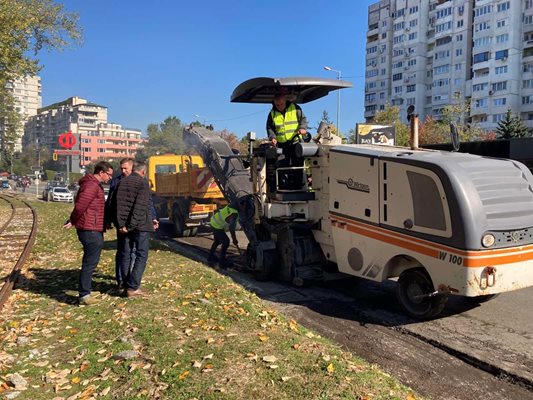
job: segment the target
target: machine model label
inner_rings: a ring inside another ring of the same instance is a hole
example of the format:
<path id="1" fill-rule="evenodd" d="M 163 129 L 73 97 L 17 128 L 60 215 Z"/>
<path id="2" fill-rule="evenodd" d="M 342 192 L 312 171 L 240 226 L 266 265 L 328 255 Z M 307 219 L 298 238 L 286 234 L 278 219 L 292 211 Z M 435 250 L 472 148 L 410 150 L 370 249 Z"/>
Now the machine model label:
<path id="1" fill-rule="evenodd" d="M 443 261 L 449 260 L 447 262 L 458 265 L 463 265 L 463 258 L 454 254 L 449 253 L 441 251 L 439 251 L 438 258 Z"/>
<path id="2" fill-rule="evenodd" d="M 337 179 L 338 184 L 344 184 L 348 189 L 362 192 L 369 193 L 370 191 L 369 185 L 354 181 L 351 177 L 347 180 L 343 180 Z"/>

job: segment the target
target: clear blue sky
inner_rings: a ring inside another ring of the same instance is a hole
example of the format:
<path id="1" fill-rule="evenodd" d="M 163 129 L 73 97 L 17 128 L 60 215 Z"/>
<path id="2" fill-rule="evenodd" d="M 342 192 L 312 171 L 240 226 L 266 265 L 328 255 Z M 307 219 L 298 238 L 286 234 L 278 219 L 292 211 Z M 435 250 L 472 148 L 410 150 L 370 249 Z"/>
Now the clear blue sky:
<path id="1" fill-rule="evenodd" d="M 324 64 L 341 71 L 344 79 L 353 82 L 353 88 L 341 90 L 341 131 L 346 132 L 364 119 L 364 65 L 368 6 L 376 1 L 356 0 L 237 1 L 113 0 L 63 0 L 66 10 L 79 13 L 84 35 L 83 45 L 60 52 L 43 52 L 38 55 L 42 65 L 43 107 L 75 95 L 108 107 L 109 121 L 145 131 L 149 123 L 159 123 L 169 116 L 178 116 L 185 124 L 198 119 L 213 124 L 216 130 L 227 129 L 242 138 L 248 131 L 256 131 L 259 137 L 265 137 L 265 122 L 270 105 L 229 103 L 230 95 L 238 84 L 250 78 L 263 76 L 274 77 L 305 76 L 336 78 L 336 73 L 323 70 Z M 337 96 L 335 92 L 324 98 L 302 106 L 312 128 L 316 127 L 324 109 L 328 112 L 331 120 L 336 122 Z"/>

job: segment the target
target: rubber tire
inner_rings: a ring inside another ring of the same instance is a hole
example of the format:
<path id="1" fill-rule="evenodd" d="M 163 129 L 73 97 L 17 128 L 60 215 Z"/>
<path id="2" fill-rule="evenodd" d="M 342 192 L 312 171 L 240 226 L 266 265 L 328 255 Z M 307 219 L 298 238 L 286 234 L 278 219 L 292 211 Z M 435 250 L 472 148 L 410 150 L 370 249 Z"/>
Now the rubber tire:
<path id="1" fill-rule="evenodd" d="M 172 213 L 172 218 L 174 235 L 177 237 L 184 237 L 186 232 L 185 222 L 180 210 L 179 207 L 174 207 Z"/>
<path id="2" fill-rule="evenodd" d="M 198 231 L 198 227 L 194 226 L 196 227 L 192 227 L 187 230 L 190 232 L 188 232 L 190 237 L 195 237 L 197 235 Z"/>
<path id="3" fill-rule="evenodd" d="M 256 253 L 255 249 L 251 249 L 250 244 L 247 250 L 247 263 L 249 267 L 252 271 L 252 274 L 256 280 L 263 282 L 275 278 L 275 266 L 278 261 L 277 252 L 276 250 L 269 250 L 264 253 L 265 262 L 265 266 L 261 269 L 256 269 L 255 262 L 256 264 Z"/>
<path id="4" fill-rule="evenodd" d="M 449 296 L 443 294 L 430 297 L 424 297 L 420 299 L 414 299 L 413 297 L 419 295 L 426 294 L 434 292 L 434 288 L 431 279 L 425 270 L 421 268 L 415 268 L 403 272 L 400 276 L 396 289 L 396 294 L 401 306 L 408 315 L 416 319 L 428 319 L 439 315 L 443 310 Z"/>

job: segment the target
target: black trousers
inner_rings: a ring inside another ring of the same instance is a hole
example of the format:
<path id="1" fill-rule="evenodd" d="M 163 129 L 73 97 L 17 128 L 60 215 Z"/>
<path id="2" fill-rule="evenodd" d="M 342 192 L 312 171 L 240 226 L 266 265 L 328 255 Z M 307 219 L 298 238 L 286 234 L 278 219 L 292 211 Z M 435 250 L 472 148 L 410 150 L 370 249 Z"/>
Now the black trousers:
<path id="1" fill-rule="evenodd" d="M 228 236 L 225 231 L 221 229 L 217 229 L 213 228 L 214 241 L 211 247 L 210 252 L 210 256 L 215 256 L 215 253 L 218 246 L 221 245 L 219 260 L 222 263 L 226 262 L 226 253 L 228 248 L 230 244 L 230 240 Z"/>

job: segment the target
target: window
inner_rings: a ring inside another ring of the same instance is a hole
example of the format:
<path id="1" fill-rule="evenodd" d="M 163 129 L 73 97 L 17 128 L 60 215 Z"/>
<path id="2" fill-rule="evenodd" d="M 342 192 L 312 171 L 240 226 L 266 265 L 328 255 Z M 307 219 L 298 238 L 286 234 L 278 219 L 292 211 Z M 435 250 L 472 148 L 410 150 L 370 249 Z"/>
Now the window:
<path id="1" fill-rule="evenodd" d="M 492 5 L 486 5 L 484 6 L 483 6 L 476 8 L 474 12 L 474 16 L 477 17 L 490 13 L 492 10 Z"/>
<path id="2" fill-rule="evenodd" d="M 474 40 L 474 47 L 479 47 L 491 44 L 492 38 L 491 36 L 486 36 L 484 37 L 478 38 Z"/>
<path id="3" fill-rule="evenodd" d="M 406 105 L 414 105 L 415 103 L 415 98 L 407 98 L 406 101 Z"/>
<path id="4" fill-rule="evenodd" d="M 443 78 L 445 79 L 441 79 L 433 81 L 433 87 L 437 87 L 448 86 L 449 84 L 449 78 Z"/>
<path id="5" fill-rule="evenodd" d="M 393 74 L 393 81 L 401 80 L 403 76 L 402 73 L 396 73 L 398 74 Z"/>
<path id="6" fill-rule="evenodd" d="M 449 50 L 445 50 L 443 51 L 439 51 L 435 53 L 434 58 L 435 60 L 449 57 L 450 56 L 450 52 Z"/>
<path id="7" fill-rule="evenodd" d="M 497 5 L 497 12 L 502 12 L 510 9 L 510 1 L 506 1 L 506 2 L 501 3 Z"/>
<path id="8" fill-rule="evenodd" d="M 403 49 L 397 49 L 393 50 L 393 55 L 394 57 L 397 56 L 403 55 L 404 53 Z"/>
<path id="9" fill-rule="evenodd" d="M 505 114 L 494 114 L 492 117 L 494 123 L 500 122 L 501 121 L 505 118 Z"/>
<path id="10" fill-rule="evenodd" d="M 379 97 L 380 99 L 384 99 L 385 97 L 385 92 L 380 92 Z"/>
<path id="11" fill-rule="evenodd" d="M 463 82 L 462 78 L 455 78 L 454 81 L 454 85 L 457 86 L 461 86 Z"/>
<path id="12" fill-rule="evenodd" d="M 507 24 L 507 19 L 503 19 L 498 21 L 497 22 L 497 28 L 501 28 L 506 26 Z"/>
<path id="13" fill-rule="evenodd" d="M 509 39 L 509 34 L 507 33 L 499 35 L 496 36 L 496 43 L 504 43 L 508 41 Z"/>
<path id="14" fill-rule="evenodd" d="M 377 46 L 372 46 L 374 47 L 369 47 L 371 48 L 366 49 L 366 53 L 369 54 L 371 54 L 377 52 Z"/>
<path id="15" fill-rule="evenodd" d="M 414 7 L 410 7 L 409 10 L 409 14 L 417 13 L 418 11 L 418 6 L 412 6 Z"/>
<path id="16" fill-rule="evenodd" d="M 529 79 L 527 80 L 523 80 L 523 88 L 525 89 L 529 89 L 533 88 L 533 79 Z"/>
<path id="17" fill-rule="evenodd" d="M 506 59 L 508 56 L 508 51 L 507 49 L 505 50 L 501 50 L 496 52 L 495 55 L 495 59 L 497 60 L 502 59 Z"/>
<path id="18" fill-rule="evenodd" d="M 462 70 L 462 65 L 461 63 L 457 63 L 456 65 L 455 63 L 455 70 L 458 71 Z"/>
<path id="19" fill-rule="evenodd" d="M 449 71 L 449 64 L 447 64 L 445 65 L 439 66 L 434 68 L 434 75 L 442 74 L 444 73 L 448 73 Z"/>
<path id="20" fill-rule="evenodd" d="M 374 102 L 376 99 L 376 93 L 370 93 L 365 95 L 365 102 Z"/>
<path id="21" fill-rule="evenodd" d="M 493 83 L 492 86 L 492 91 L 497 92 L 495 91 L 500 91 L 508 89 L 507 88 L 507 81 L 503 81 L 501 82 Z"/>
<path id="22" fill-rule="evenodd" d="M 450 7 L 448 7 L 441 10 L 437 11 L 436 15 L 436 19 L 438 19 L 443 18 L 452 14 L 452 8 Z"/>
<path id="23" fill-rule="evenodd" d="M 525 3 L 525 9 L 529 9 L 533 7 L 533 0 L 526 0 Z"/>
<path id="24" fill-rule="evenodd" d="M 451 42 L 452 40 L 451 36 L 445 36 L 447 37 L 437 39 L 435 43 L 436 43 L 436 46 L 439 46 L 447 44 Z"/>
<path id="25" fill-rule="evenodd" d="M 452 27 L 452 22 L 450 21 L 444 23 L 436 25 L 435 30 L 438 33 L 446 31 L 451 29 Z"/>
<path id="26" fill-rule="evenodd" d="M 394 35 L 393 42 L 395 44 L 402 43 L 404 41 L 405 37 L 405 35 L 403 34 L 395 36 Z"/>
<path id="27" fill-rule="evenodd" d="M 487 89 L 488 88 L 488 84 L 486 81 L 485 83 L 475 84 L 472 86 L 472 90 L 475 92 L 479 91 L 483 91 Z"/>
<path id="28" fill-rule="evenodd" d="M 415 92 L 416 90 L 416 85 L 407 85 L 406 90 L 406 92 Z"/>
<path id="29" fill-rule="evenodd" d="M 408 66 L 412 66 L 416 65 L 416 59 L 411 59 L 413 60 L 409 60 L 407 64 Z"/>
<path id="30" fill-rule="evenodd" d="M 464 20 L 461 20 L 457 21 L 457 28 L 463 27 L 464 23 Z"/>
<path id="31" fill-rule="evenodd" d="M 408 40 L 415 40 L 417 37 L 417 32 L 412 32 L 414 33 L 410 33 L 408 36 Z"/>
<path id="32" fill-rule="evenodd" d="M 498 98 L 493 100 L 493 105 L 496 106 L 502 106 L 506 105 L 506 99 L 505 97 L 503 98 Z"/>
<path id="33" fill-rule="evenodd" d="M 403 61 L 399 61 L 392 64 L 393 69 L 394 68 L 401 68 L 403 65 Z"/>
<path id="34" fill-rule="evenodd" d="M 456 49 L 456 56 L 461 56 L 463 51 L 461 50 L 463 49 Z"/>
<path id="35" fill-rule="evenodd" d="M 393 30 L 396 31 L 401 30 L 405 28 L 405 22 L 402 21 L 402 22 L 397 23 L 393 25 Z"/>
<path id="36" fill-rule="evenodd" d="M 370 70 L 366 71 L 365 75 L 367 78 L 377 76 L 378 74 L 378 69 L 372 69 L 374 70 Z"/>
<path id="37" fill-rule="evenodd" d="M 456 41 L 459 42 L 459 41 L 463 41 L 463 34 L 458 34 L 456 37 Z"/>
<path id="38" fill-rule="evenodd" d="M 394 89 L 394 93 L 396 94 L 400 94 L 402 93 L 402 89 L 403 87 L 401 86 L 396 87 Z"/>
<path id="39" fill-rule="evenodd" d="M 485 21 L 478 24 L 475 24 L 475 32 L 479 32 L 487 30 L 491 29 L 490 28 L 490 26 L 489 21 Z"/>
<path id="40" fill-rule="evenodd" d="M 409 22 L 409 25 L 412 29 L 412 27 L 416 27 L 418 24 L 418 19 L 414 19 Z"/>
<path id="41" fill-rule="evenodd" d="M 508 72 L 508 66 L 506 65 L 504 66 L 496 67 L 495 70 L 495 74 L 497 75 L 504 74 Z"/>
<path id="42" fill-rule="evenodd" d="M 487 105 L 487 99 L 477 99 L 475 102 L 475 107 L 477 108 L 486 107 Z"/>
<path id="43" fill-rule="evenodd" d="M 525 63 L 523 66 L 523 72 L 533 72 L 533 63 Z"/>
<path id="44" fill-rule="evenodd" d="M 479 53 L 474 55 L 473 60 L 474 64 L 477 63 L 487 61 L 489 60 L 490 53 L 488 52 L 482 52 L 484 53 Z"/>
<path id="45" fill-rule="evenodd" d="M 533 96 L 525 96 L 523 97 L 522 98 L 522 104 L 533 104 Z"/>

